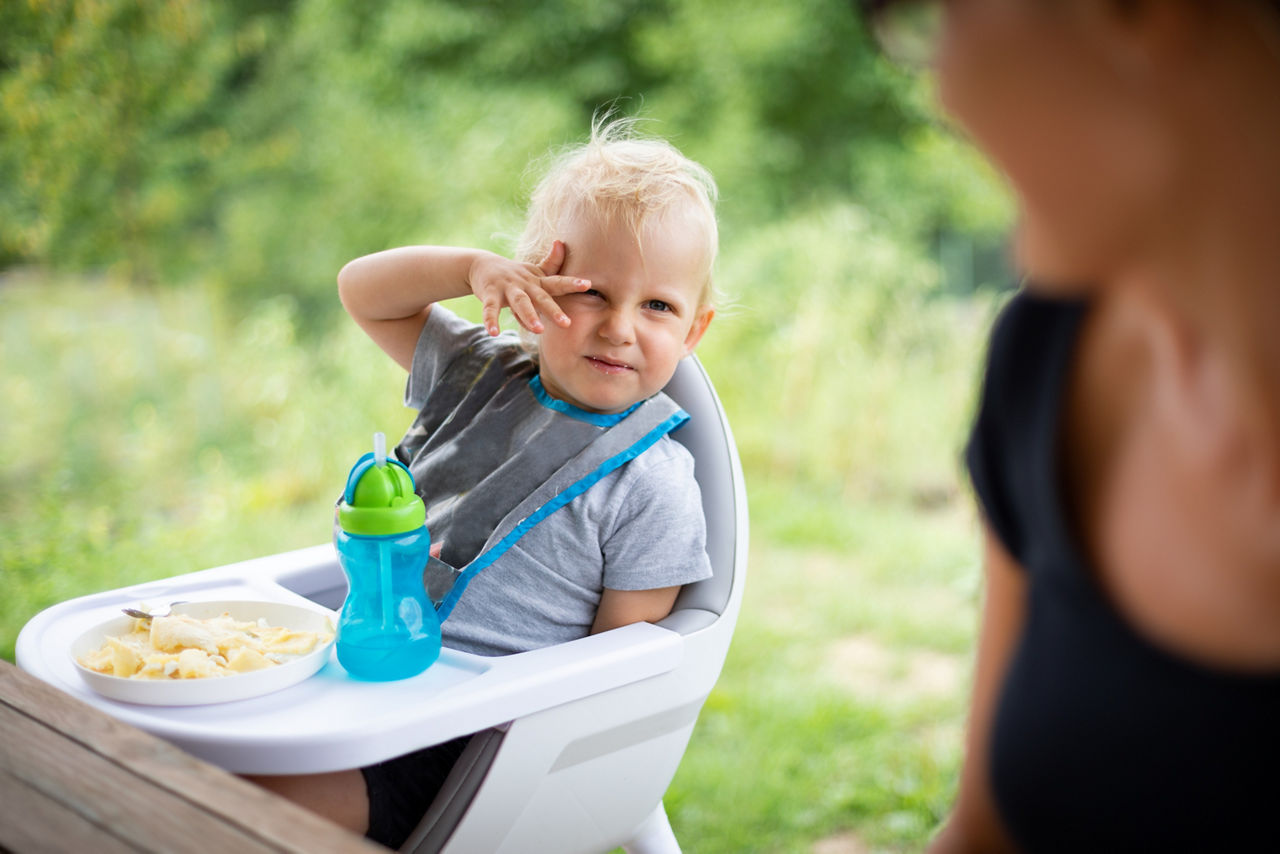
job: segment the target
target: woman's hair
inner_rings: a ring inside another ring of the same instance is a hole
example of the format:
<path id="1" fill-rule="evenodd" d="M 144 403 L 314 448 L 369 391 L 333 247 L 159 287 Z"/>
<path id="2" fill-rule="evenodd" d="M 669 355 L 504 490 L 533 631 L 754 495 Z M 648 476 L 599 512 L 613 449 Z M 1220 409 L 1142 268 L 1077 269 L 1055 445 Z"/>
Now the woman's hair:
<path id="1" fill-rule="evenodd" d="M 517 260 L 538 264 L 567 226 L 578 217 L 597 217 L 608 223 L 621 222 L 639 237 L 647 220 L 673 212 L 687 213 L 702 223 L 706 241 L 707 276 L 699 299 L 703 305 L 713 302 L 712 270 L 718 249 L 718 230 L 715 217 L 716 183 L 707 169 L 683 155 L 667 141 L 638 134 L 634 118 L 615 118 L 606 113 L 593 119 L 590 140 L 559 153 L 531 195 L 525 228 L 514 251 Z"/>

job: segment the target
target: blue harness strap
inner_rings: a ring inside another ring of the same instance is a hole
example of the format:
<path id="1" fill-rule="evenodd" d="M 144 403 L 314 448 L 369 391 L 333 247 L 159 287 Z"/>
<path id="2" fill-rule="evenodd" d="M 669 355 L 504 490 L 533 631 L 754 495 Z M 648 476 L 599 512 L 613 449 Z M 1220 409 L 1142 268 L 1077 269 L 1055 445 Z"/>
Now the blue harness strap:
<path id="1" fill-rule="evenodd" d="M 679 410 L 665 419 L 625 450 L 607 459 L 587 475 L 560 492 L 527 516 L 508 533 L 474 559 L 458 577 L 453 587 L 437 609 L 437 614 L 441 622 L 447 618 L 472 579 L 499 558 L 526 533 L 536 525 L 580 495 L 609 474 L 647 450 L 665 435 L 685 423 L 690 417 L 685 411 Z"/>

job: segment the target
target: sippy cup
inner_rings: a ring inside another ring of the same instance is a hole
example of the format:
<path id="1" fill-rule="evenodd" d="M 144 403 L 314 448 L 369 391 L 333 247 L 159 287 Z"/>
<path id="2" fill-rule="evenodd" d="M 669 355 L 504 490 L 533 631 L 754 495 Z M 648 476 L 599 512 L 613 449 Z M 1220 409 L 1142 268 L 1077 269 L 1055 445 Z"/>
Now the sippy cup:
<path id="1" fill-rule="evenodd" d="M 384 433 L 374 434 L 374 452 L 364 454 L 351 469 L 342 499 L 337 508 L 334 535 L 338 556 L 350 588 L 339 614 L 336 645 L 338 660 L 351 675 L 365 680 L 386 681 L 410 677 L 423 671 L 437 659 L 441 646 L 440 627 L 436 612 L 426 596 L 422 574 L 429 558 L 430 537 L 425 524 L 425 506 L 415 492 L 413 477 L 403 463 L 386 457 Z"/>

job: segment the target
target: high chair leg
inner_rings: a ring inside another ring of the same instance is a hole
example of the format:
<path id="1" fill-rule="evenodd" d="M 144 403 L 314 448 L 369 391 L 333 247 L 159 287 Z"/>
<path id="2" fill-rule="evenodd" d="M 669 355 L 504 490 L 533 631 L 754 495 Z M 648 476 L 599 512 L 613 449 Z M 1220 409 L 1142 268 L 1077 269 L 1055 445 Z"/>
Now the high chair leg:
<path id="1" fill-rule="evenodd" d="M 659 801 L 658 805 L 638 828 L 630 841 L 621 847 L 629 854 L 681 854 L 681 849 L 666 815 L 663 803 Z"/>

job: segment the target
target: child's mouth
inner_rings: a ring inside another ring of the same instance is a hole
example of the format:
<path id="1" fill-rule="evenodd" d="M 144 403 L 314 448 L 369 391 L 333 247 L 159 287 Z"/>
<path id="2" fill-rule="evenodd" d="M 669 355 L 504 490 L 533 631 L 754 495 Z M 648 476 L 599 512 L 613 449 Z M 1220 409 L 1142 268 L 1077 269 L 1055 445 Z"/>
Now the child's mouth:
<path id="1" fill-rule="evenodd" d="M 592 366 L 604 373 L 609 374 L 621 374 L 633 370 L 632 367 L 624 363 L 616 362 L 598 357 L 588 356 L 587 359 Z"/>

